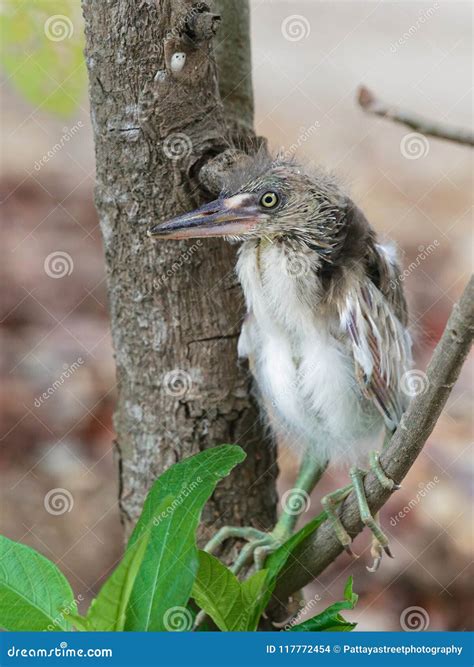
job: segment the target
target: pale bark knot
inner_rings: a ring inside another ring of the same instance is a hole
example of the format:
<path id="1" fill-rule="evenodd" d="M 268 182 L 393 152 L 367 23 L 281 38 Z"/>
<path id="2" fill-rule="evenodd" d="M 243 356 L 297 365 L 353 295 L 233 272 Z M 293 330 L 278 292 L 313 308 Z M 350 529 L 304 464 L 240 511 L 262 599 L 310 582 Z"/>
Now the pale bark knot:
<path id="1" fill-rule="evenodd" d="M 171 70 L 175 73 L 181 72 L 185 65 L 186 61 L 186 53 L 182 52 L 177 52 L 172 55 L 171 60 Z"/>

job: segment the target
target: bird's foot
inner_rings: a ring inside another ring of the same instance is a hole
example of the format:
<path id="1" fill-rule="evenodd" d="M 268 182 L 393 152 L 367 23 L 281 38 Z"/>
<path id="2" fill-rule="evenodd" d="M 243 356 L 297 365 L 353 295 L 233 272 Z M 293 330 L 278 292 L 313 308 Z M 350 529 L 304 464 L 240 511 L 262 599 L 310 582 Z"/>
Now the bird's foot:
<path id="1" fill-rule="evenodd" d="M 376 519 L 372 515 L 369 508 L 365 494 L 364 483 L 365 471 L 361 470 L 353 466 L 350 470 L 350 475 L 357 498 L 360 516 L 364 525 L 368 527 L 372 534 L 372 541 L 371 552 L 374 558 L 372 566 L 367 567 L 368 571 L 375 572 L 379 566 L 384 552 L 391 558 L 393 558 L 390 548 L 388 539 Z M 380 482 L 383 475 L 386 479 L 386 483 L 391 482 L 390 489 L 394 488 L 394 482 L 386 477 L 379 465 L 379 472 L 380 476 L 374 471 Z"/>
<path id="2" fill-rule="evenodd" d="M 352 540 L 342 523 L 336 511 L 336 509 L 345 499 L 353 489 L 353 484 L 348 485 L 328 494 L 321 499 L 321 503 L 331 523 L 336 536 L 339 541 L 349 555 L 355 558 L 358 556 L 352 551 L 351 545 Z"/>
<path id="3" fill-rule="evenodd" d="M 381 528 L 376 518 L 373 517 L 367 503 L 363 482 L 366 472 L 354 467 L 349 471 L 352 483 L 325 496 L 321 502 L 333 526 L 337 538 L 349 555 L 357 557 L 351 549 L 352 540 L 343 525 L 336 511 L 337 506 L 341 504 L 353 489 L 355 490 L 358 502 L 359 511 L 362 522 L 368 527 L 372 534 L 371 553 L 373 557 L 373 564 L 366 569 L 371 572 L 378 570 L 384 551 L 389 557 L 393 558 L 387 537 Z M 389 490 L 401 488 L 395 482 L 386 476 L 379 462 L 379 456 L 377 452 L 373 452 L 370 457 L 370 466 L 382 486 Z"/>
<path id="4" fill-rule="evenodd" d="M 263 569 L 266 558 L 275 551 L 291 536 L 291 532 L 282 527 L 277 524 L 272 532 L 268 533 L 251 527 L 243 527 L 225 526 L 219 529 L 216 533 L 209 541 L 203 549 L 208 553 L 214 553 L 227 539 L 237 539 L 246 540 L 247 544 L 242 548 L 238 556 L 230 568 L 233 573 L 237 576 L 244 567 L 251 563 L 252 559 L 257 570 Z M 201 611 L 196 617 L 195 622 L 195 628 L 198 628 L 203 622 L 207 616 L 205 612 Z"/>
<path id="5" fill-rule="evenodd" d="M 373 472 L 376 476 L 378 480 L 382 487 L 388 490 L 397 490 L 401 488 L 400 485 L 386 475 L 380 463 L 379 456 L 379 452 L 373 450 L 370 454 L 370 467 Z"/>
<path id="6" fill-rule="evenodd" d="M 373 450 L 370 454 L 370 468 L 373 471 L 382 487 L 391 491 L 401 489 L 400 485 L 386 475 L 380 463 L 379 456 L 379 452 Z M 376 534 L 373 533 L 371 548 L 371 554 L 373 558 L 373 563 L 371 567 L 367 567 L 368 571 L 373 572 L 377 571 L 380 565 L 384 550 L 391 557 L 393 558 L 386 536 L 382 533 L 386 540 L 386 543 L 380 542 Z M 376 525 L 379 526 L 378 513 L 374 518 Z"/>
<path id="7" fill-rule="evenodd" d="M 207 553 L 213 553 L 225 541 L 230 538 L 246 540 L 248 542 L 241 550 L 238 556 L 230 568 L 235 575 L 238 575 L 242 569 L 253 561 L 257 570 L 263 569 L 267 557 L 281 546 L 291 535 L 277 525 L 274 530 L 270 533 L 258 530 L 252 527 L 234 527 L 226 526 L 222 528 L 213 536 L 204 549 Z"/>
<path id="8" fill-rule="evenodd" d="M 372 533 L 371 549 L 370 550 L 373 561 L 372 566 L 366 566 L 367 570 L 372 573 L 376 572 L 379 568 L 383 556 L 384 550 L 392 559 L 393 557 L 389 545 L 388 541 L 386 537 L 380 528 L 379 521 L 379 514 L 377 513 L 374 518 L 374 520 L 380 531 L 385 538 L 387 540 L 385 544 L 379 541 L 379 537 Z"/>

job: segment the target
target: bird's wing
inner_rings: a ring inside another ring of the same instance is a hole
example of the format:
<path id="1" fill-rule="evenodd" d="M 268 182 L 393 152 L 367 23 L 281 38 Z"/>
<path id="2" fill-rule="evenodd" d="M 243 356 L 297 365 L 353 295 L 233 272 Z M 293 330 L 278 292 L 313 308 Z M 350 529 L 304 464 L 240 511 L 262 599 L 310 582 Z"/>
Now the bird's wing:
<path id="1" fill-rule="evenodd" d="M 349 337 L 355 366 L 355 376 L 364 395 L 374 403 L 383 416 L 388 429 L 394 430 L 399 423 L 402 413 L 406 409 L 408 395 L 402 391 L 404 373 L 411 367 L 411 339 L 406 327 L 406 306 L 401 285 L 397 278 L 398 268 L 395 261 L 385 249 L 375 245 L 371 278 L 355 284 L 347 294 L 339 309 L 340 322 L 343 330 Z"/>

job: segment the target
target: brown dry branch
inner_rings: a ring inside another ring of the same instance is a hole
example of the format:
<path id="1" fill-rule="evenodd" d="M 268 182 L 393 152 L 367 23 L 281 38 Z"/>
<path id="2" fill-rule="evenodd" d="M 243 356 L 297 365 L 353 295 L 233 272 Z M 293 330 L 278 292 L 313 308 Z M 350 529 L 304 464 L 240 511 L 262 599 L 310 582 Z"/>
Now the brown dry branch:
<path id="1" fill-rule="evenodd" d="M 426 373 L 426 383 L 422 392 L 415 396 L 387 447 L 381 454 L 380 461 L 387 475 L 399 484 L 407 474 L 434 428 L 470 350 L 474 332 L 474 277 L 471 277 L 458 303 L 454 306 L 443 334 L 436 347 Z M 301 544 L 278 581 L 270 611 L 273 617 L 280 618 L 282 601 L 317 577 L 343 550 L 335 535 L 330 523 L 326 520 L 317 531 Z M 350 535 L 354 538 L 364 527 L 360 519 L 355 493 L 350 494 L 338 511 L 341 521 Z M 365 477 L 365 489 L 369 506 L 374 515 L 386 503 L 392 492 L 383 489 L 372 472 Z"/>
<path id="2" fill-rule="evenodd" d="M 360 86 L 357 96 L 358 103 L 366 112 L 403 124 L 416 131 L 424 135 L 435 137 L 466 145 L 474 145 L 474 135 L 472 131 L 468 129 L 454 127 L 444 123 L 424 118 L 411 111 L 403 109 L 397 106 L 388 104 L 376 97 L 374 93 L 364 86 Z"/>

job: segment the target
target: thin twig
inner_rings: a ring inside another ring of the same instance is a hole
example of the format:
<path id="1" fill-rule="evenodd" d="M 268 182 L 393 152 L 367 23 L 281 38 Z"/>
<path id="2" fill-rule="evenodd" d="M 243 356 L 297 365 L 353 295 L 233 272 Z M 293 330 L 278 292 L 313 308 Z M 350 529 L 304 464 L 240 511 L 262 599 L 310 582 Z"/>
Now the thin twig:
<path id="1" fill-rule="evenodd" d="M 393 105 L 388 104 L 376 97 L 374 93 L 364 86 L 360 86 L 358 92 L 358 104 L 367 112 L 405 125 L 416 131 L 425 135 L 448 140 L 465 145 L 474 145 L 474 133 L 468 129 L 454 127 L 441 122 L 427 119 L 412 112 Z"/>
<path id="2" fill-rule="evenodd" d="M 427 371 L 424 390 L 415 396 L 390 442 L 380 457 L 381 465 L 388 476 L 399 484 L 407 474 L 431 433 L 454 385 L 471 346 L 474 330 L 474 277 L 471 277 L 459 301 L 454 307 L 443 334 L 435 350 Z M 327 519 L 315 533 L 306 539 L 297 550 L 277 583 L 274 599 L 269 610 L 272 617 L 280 618 L 281 601 L 287 600 L 290 595 L 312 581 L 341 553 L 342 547 L 335 535 L 330 523 Z M 348 533 L 354 538 L 363 528 L 358 509 L 355 493 L 351 493 L 340 509 L 340 518 Z M 383 489 L 373 473 L 367 473 L 364 484 L 369 506 L 373 515 L 383 506 L 392 493 Z"/>

